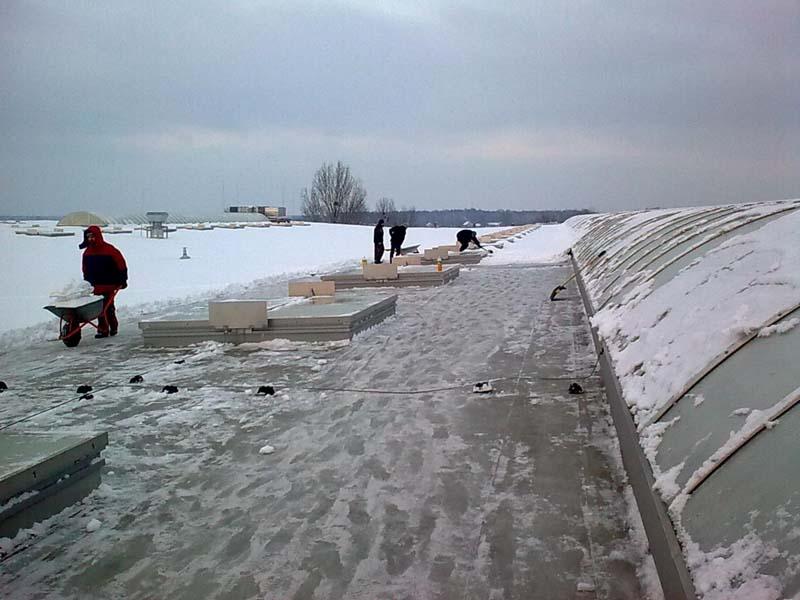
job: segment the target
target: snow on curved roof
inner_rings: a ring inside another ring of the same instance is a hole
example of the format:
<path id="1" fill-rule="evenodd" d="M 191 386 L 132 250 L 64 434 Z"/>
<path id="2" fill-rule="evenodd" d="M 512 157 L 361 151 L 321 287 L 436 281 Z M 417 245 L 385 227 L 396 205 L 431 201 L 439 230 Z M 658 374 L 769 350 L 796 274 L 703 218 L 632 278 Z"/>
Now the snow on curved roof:
<path id="1" fill-rule="evenodd" d="M 756 589 L 766 598 L 789 597 L 800 591 L 800 492 L 800 462 L 796 458 L 800 445 L 800 371 L 797 367 L 800 343 L 800 200 L 581 216 L 567 222 L 581 237 L 572 248 L 595 313 L 591 321 L 606 345 L 627 404 L 639 429 L 641 444 L 653 468 L 657 491 L 668 506 L 699 592 L 707 598 L 753 597 Z"/>
<path id="2" fill-rule="evenodd" d="M 90 225 L 107 226 L 112 222 L 107 218 L 96 213 L 87 211 L 78 211 L 67 214 L 58 221 L 57 226 L 67 226 L 86 227 Z"/>

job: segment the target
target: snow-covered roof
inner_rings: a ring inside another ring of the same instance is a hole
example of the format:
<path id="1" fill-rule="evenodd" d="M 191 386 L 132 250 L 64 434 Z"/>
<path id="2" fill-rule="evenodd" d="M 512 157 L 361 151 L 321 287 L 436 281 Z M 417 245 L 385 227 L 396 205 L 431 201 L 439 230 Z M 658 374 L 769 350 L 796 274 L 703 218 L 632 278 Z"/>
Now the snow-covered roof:
<path id="1" fill-rule="evenodd" d="M 582 237 L 572 248 L 595 312 L 592 322 L 607 347 L 626 402 L 637 424 L 641 443 L 656 478 L 656 488 L 669 509 L 699 592 L 707 598 L 759 597 L 772 598 L 793 596 L 800 588 L 800 493 L 796 486 L 800 470 L 796 457 L 800 427 L 800 372 L 796 363 L 800 345 L 800 200 L 581 216 L 567 222 Z"/>
<path id="2" fill-rule="evenodd" d="M 142 225 L 150 223 L 146 213 L 117 216 L 101 215 L 94 212 L 79 211 L 67 214 L 58 222 L 58 226 L 87 226 L 93 224 L 104 226 L 111 224 L 124 225 Z M 269 221 L 268 217 L 260 213 L 235 213 L 221 212 L 212 214 L 198 213 L 177 213 L 169 211 L 166 222 L 172 224 L 209 223 L 258 222 Z"/>

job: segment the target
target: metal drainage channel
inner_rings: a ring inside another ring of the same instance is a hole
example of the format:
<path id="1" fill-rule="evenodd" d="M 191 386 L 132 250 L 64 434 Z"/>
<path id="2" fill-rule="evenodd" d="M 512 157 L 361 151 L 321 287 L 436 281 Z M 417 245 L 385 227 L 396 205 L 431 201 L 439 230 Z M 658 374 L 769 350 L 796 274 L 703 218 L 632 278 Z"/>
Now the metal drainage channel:
<path id="1" fill-rule="evenodd" d="M 640 445 L 636 426 L 623 398 L 619 381 L 612 367 L 609 354 L 594 328 L 590 327 L 595 347 L 599 355 L 601 373 L 619 441 L 624 466 L 633 490 L 663 591 L 665 600 L 694 600 L 697 596 L 680 545 L 665 506 L 652 489 L 655 482 L 651 468 Z M 588 316 L 593 316 L 594 312 L 574 255 L 571 259 L 579 290 Z"/>

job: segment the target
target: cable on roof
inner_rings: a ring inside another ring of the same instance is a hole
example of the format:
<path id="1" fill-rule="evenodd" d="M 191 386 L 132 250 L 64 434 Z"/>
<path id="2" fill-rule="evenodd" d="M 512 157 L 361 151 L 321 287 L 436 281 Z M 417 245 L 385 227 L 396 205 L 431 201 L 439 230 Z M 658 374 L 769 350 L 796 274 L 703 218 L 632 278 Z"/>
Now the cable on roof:
<path id="1" fill-rule="evenodd" d="M 561 284 L 555 287 L 551 292 L 549 298 L 551 302 L 557 300 L 557 296 L 560 291 L 566 290 L 566 285 L 571 281 L 578 275 L 578 271 L 576 269 L 575 272 Z M 589 260 L 585 266 L 587 269 L 592 266 L 595 262 L 601 258 L 606 254 L 606 250 L 601 250 L 596 256 Z"/>
<path id="2" fill-rule="evenodd" d="M 604 350 L 602 348 L 593 367 L 586 375 L 546 377 L 541 376 L 523 377 L 519 376 L 494 378 L 476 382 L 464 382 L 435 388 L 413 389 L 385 389 L 338 387 L 304 386 L 298 387 L 286 386 L 290 390 L 317 392 L 338 392 L 395 395 L 415 395 L 457 390 L 468 388 L 484 393 L 487 385 L 491 388 L 491 383 L 510 380 L 521 381 L 583 381 L 592 377 L 596 370 Z M 93 393 L 115 388 L 135 388 L 153 390 L 168 394 L 178 393 L 178 387 L 172 384 L 160 384 L 140 385 L 144 380 L 143 375 L 155 371 L 159 366 L 131 378 L 129 383 L 111 383 L 94 388 L 88 385 L 82 385 L 77 388 L 78 395 L 1 426 L 0 431 L 26 421 L 75 401 L 94 399 Z M 182 389 L 190 391 L 205 389 L 219 389 L 236 391 L 257 388 L 256 395 L 272 396 L 276 391 L 275 386 L 254 384 L 248 385 L 240 384 L 238 385 L 217 385 L 181 386 Z M 36 389 L 43 390 L 64 390 L 62 385 Z M 183 364 L 185 360 L 176 360 L 173 364 Z"/>

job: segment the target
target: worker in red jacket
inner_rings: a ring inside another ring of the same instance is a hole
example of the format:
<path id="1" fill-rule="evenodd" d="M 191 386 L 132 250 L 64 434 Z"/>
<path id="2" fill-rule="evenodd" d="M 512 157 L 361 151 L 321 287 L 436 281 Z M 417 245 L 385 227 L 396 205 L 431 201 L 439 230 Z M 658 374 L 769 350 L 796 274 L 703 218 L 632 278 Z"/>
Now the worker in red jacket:
<path id="1" fill-rule="evenodd" d="M 98 319 L 98 331 L 95 337 L 100 338 L 117 335 L 118 329 L 118 321 L 115 313 L 114 298 L 118 290 L 126 288 L 128 275 L 126 261 L 118 249 L 104 240 L 101 230 L 98 226 L 91 225 L 84 232 L 84 240 L 78 247 L 84 250 L 82 261 L 83 278 L 92 285 L 94 294 L 102 295 L 104 299 L 103 310 Z"/>

